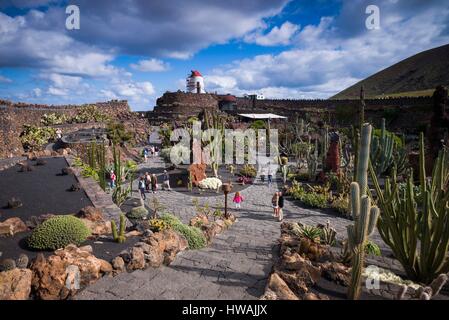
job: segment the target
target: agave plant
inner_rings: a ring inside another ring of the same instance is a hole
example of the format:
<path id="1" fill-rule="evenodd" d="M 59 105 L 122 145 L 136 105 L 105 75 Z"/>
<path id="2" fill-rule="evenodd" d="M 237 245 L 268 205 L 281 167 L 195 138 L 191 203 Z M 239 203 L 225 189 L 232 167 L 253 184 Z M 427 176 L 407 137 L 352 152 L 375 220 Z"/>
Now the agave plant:
<path id="1" fill-rule="evenodd" d="M 393 172 L 393 178 L 386 179 L 383 189 L 378 182 L 374 168 L 370 165 L 370 173 L 378 197 L 377 202 L 382 211 L 378 223 L 378 230 L 385 243 L 391 248 L 395 256 L 399 260 L 408 276 L 412 280 L 427 284 L 434 280 L 438 275 L 449 271 L 449 259 L 448 255 L 449 243 L 449 167 L 448 163 L 449 155 L 448 150 L 441 150 L 439 155 L 434 164 L 432 176 L 428 178 L 426 174 L 425 165 L 424 137 L 422 133 L 420 137 L 419 186 L 419 194 L 414 184 L 413 171 L 407 176 L 406 192 L 400 192 L 400 187 Z"/>

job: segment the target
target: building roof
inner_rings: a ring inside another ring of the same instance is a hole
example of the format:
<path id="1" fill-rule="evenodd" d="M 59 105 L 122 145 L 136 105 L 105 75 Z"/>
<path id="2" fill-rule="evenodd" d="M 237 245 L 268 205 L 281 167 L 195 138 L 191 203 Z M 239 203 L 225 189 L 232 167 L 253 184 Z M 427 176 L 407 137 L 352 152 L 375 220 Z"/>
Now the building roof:
<path id="1" fill-rule="evenodd" d="M 202 77 L 202 74 L 197 70 L 191 70 L 191 74 L 190 77 L 194 77 L 194 76 L 198 77 Z"/>
<path id="2" fill-rule="evenodd" d="M 253 119 L 287 119 L 287 117 L 282 116 L 270 113 L 265 113 L 267 114 L 237 114 L 240 116 Z"/>
<path id="3" fill-rule="evenodd" d="M 229 102 L 236 102 L 237 100 L 235 96 L 228 94 L 226 95 L 222 98 L 222 101 Z"/>

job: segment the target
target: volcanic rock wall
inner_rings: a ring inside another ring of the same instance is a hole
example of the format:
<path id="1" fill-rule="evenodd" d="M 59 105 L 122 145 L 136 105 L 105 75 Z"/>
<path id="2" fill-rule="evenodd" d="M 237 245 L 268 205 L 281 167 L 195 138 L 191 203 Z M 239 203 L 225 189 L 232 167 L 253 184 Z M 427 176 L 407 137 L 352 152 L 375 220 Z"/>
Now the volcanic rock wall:
<path id="1" fill-rule="evenodd" d="M 323 121 L 332 125 L 343 125 L 352 124 L 357 120 L 360 100 L 325 100 L 321 99 L 311 100 L 271 99 L 259 100 L 241 97 L 236 99 L 236 109 L 231 113 L 273 113 L 286 116 L 291 120 L 298 116 L 313 122 Z M 402 98 L 366 99 L 365 119 L 375 125 L 379 125 L 382 118 L 386 118 L 389 130 L 402 130 L 406 132 L 416 132 L 422 130 L 430 121 L 432 101 L 431 97 L 405 97 Z M 145 113 L 152 123 L 177 120 L 184 120 L 191 116 L 196 116 L 204 109 L 218 110 L 219 103 L 223 96 L 212 94 L 196 94 L 180 92 L 167 92 L 157 100 L 157 105 L 152 112 Z"/>
<path id="2" fill-rule="evenodd" d="M 56 106 L 40 105 L 20 103 L 13 103 L 9 101 L 0 100 L 0 158 L 19 156 L 24 152 L 19 137 L 24 125 L 40 125 L 40 119 L 46 113 L 61 113 L 69 116 L 73 116 L 85 105 L 70 105 Z M 110 118 L 123 120 L 127 120 L 133 117 L 127 101 L 122 101 L 112 100 L 114 101 L 94 103 L 103 113 L 107 114 Z"/>
<path id="3" fill-rule="evenodd" d="M 290 100 L 286 99 L 274 100 L 268 99 L 262 100 L 258 100 L 246 98 L 237 98 L 236 113 L 263 112 L 269 112 L 289 117 L 291 119 L 297 115 L 315 122 L 320 120 L 332 124 L 350 124 L 358 120 L 358 111 L 360 108 L 360 100 Z M 408 132 L 416 132 L 416 130 L 422 130 L 430 121 L 432 106 L 432 97 L 405 97 L 402 98 L 369 99 L 365 100 L 366 105 L 365 110 L 365 116 L 366 120 L 371 122 L 375 125 L 379 125 L 382 118 L 386 118 L 388 126 L 390 130 L 402 130 Z"/>
<path id="4" fill-rule="evenodd" d="M 157 99 L 156 105 L 153 111 L 148 113 L 147 116 L 154 122 L 176 120 L 184 120 L 192 116 L 196 116 L 201 113 L 204 109 L 213 110 L 218 110 L 218 99 L 215 95 L 209 94 L 204 94 L 188 93 L 177 91 L 179 92 L 167 92 L 163 94 L 163 96 Z"/>

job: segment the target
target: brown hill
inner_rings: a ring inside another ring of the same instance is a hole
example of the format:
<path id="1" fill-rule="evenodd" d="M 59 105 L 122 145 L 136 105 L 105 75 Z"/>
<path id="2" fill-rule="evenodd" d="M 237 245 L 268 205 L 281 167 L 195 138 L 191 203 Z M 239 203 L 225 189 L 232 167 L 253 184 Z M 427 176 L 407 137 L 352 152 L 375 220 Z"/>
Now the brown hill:
<path id="1" fill-rule="evenodd" d="M 399 62 L 363 80 L 333 96 L 331 99 L 351 99 L 359 97 L 361 84 L 365 89 L 365 93 L 367 97 L 377 97 L 385 95 L 397 95 L 400 93 L 412 92 L 433 89 L 438 85 L 449 85 L 449 44 L 443 46 L 424 51 Z"/>

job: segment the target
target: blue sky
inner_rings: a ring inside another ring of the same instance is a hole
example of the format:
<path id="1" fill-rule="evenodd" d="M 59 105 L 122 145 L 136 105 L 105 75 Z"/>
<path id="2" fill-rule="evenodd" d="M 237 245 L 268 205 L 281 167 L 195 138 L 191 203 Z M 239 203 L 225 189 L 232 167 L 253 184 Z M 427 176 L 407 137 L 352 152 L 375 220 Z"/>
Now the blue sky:
<path id="1" fill-rule="evenodd" d="M 100 0 L 77 0 L 81 19 L 80 30 L 67 30 L 65 26 L 67 1 L 43 0 L 1 0 L 0 5 L 0 98 L 15 101 L 52 104 L 84 103 L 117 99 L 127 99 L 134 110 L 151 110 L 157 98 L 167 91 L 184 90 L 185 78 L 191 69 L 200 70 L 204 76 L 207 91 L 241 95 L 245 93 L 262 93 L 269 98 L 326 98 L 379 70 L 418 52 L 449 43 L 449 2 L 445 0 L 370 0 L 319 0 L 315 1 L 259 0 L 210 0 L 122 1 Z M 380 8 L 380 30 L 369 30 L 365 27 L 366 7 L 373 4 Z"/>

